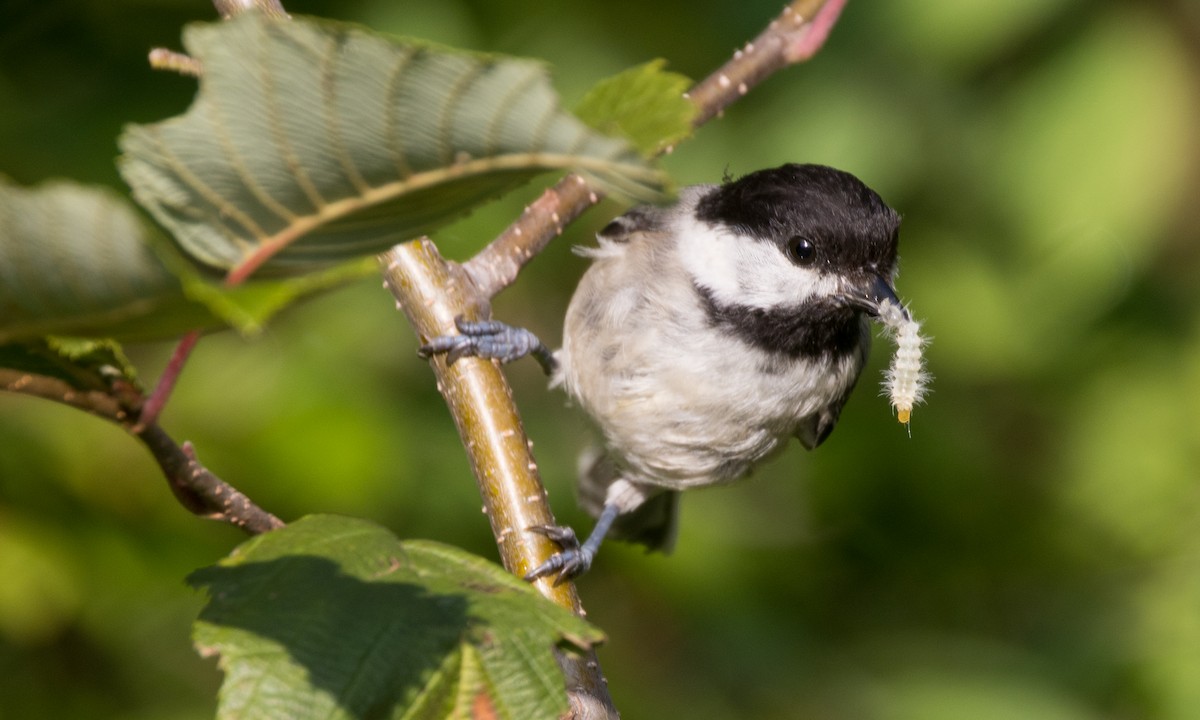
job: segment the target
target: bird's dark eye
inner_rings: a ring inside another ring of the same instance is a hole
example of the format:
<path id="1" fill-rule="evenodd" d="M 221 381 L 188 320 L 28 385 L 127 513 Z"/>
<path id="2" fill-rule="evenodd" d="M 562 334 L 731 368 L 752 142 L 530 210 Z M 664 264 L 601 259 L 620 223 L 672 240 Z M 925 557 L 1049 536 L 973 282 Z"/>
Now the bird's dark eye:
<path id="1" fill-rule="evenodd" d="M 803 266 L 811 264 L 816 255 L 816 246 L 811 240 L 803 236 L 795 236 L 788 240 L 786 246 L 786 253 L 789 259 L 796 265 Z"/>

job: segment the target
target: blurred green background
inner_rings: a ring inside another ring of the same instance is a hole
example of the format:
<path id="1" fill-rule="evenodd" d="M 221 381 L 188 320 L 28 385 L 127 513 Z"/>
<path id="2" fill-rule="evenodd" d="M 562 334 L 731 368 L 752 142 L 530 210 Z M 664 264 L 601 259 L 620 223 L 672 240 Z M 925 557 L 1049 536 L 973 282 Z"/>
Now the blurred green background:
<path id="1" fill-rule="evenodd" d="M 666 160 L 679 183 L 707 182 L 788 161 L 819 161 L 855 172 L 904 214 L 900 292 L 926 324 L 934 391 L 906 434 L 874 387 L 891 349 L 883 339 L 832 440 L 810 455 L 795 447 L 745 484 L 688 495 L 678 550 L 669 558 L 613 543 L 580 585 L 591 619 L 611 636 L 600 654 L 617 704 L 629 718 L 1046 719 L 1200 718 L 1200 217 L 1200 5 L 1191 0 L 1126 1 L 1046 0 L 853 0 L 825 50 L 811 63 L 776 76 Z M 149 455 L 117 429 L 63 407 L 0 394 L 0 717 L 199 718 L 212 716 L 220 673 L 189 647 L 189 623 L 203 601 L 182 583 L 187 572 L 217 560 L 243 538 L 236 531 L 193 518 L 174 503 Z M 203 341 L 163 421 L 169 432 L 195 443 L 203 462 L 286 520 L 315 511 L 372 517 L 404 537 L 434 538 L 496 557 L 454 429 L 407 327 L 378 281 L 367 281 L 292 310 L 256 341 L 223 334 Z M 178 46 L 179 25 L 214 14 L 202 0 L 6 0 L 0 20 L 0 171 L 25 184 L 59 175 L 121 187 L 113 163 L 119 127 L 182 112 L 194 91 L 190 81 L 145 69 L 150 46 Z M 680 1 L 296 0 L 286 7 L 461 46 L 546 58 L 568 103 L 599 78 L 656 56 L 693 78 L 706 75 L 778 12 L 780 0 Z M 529 362 L 509 370 L 559 519 L 588 528 L 571 497 L 575 455 L 589 440 L 587 425 Z M 498 314 L 558 344 L 562 311 L 584 262 L 569 252 L 621 209 L 606 203 L 569 231 L 498 301 Z M 445 254 L 461 258 L 493 236 L 538 190 L 532 187 L 437 236 Z M 157 376 L 170 345 L 129 348 L 147 377 Z"/>

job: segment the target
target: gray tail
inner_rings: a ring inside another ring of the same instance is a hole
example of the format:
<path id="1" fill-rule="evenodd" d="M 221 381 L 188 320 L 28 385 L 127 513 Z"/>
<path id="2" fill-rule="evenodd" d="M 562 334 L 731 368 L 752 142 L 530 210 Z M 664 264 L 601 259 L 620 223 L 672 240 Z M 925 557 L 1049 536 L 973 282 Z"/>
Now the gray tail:
<path id="1" fill-rule="evenodd" d="M 651 497 L 632 511 L 618 516 L 611 529 L 608 537 L 644 545 L 649 549 L 669 553 L 673 548 L 677 536 L 679 493 L 665 490 Z M 579 467 L 578 502 L 593 518 L 598 517 L 603 508 L 608 488 L 612 483 L 621 477 L 620 470 L 608 453 L 592 451 L 581 456 Z"/>

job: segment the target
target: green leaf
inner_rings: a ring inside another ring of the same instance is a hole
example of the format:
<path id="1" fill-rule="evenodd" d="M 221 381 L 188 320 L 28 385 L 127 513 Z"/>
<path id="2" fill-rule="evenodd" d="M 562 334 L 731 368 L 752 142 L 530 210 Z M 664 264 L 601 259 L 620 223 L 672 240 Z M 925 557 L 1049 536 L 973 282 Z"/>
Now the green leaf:
<path id="1" fill-rule="evenodd" d="M 193 259 L 207 266 L 248 273 L 261 263 L 270 274 L 296 273 L 379 250 L 430 231 L 547 170 L 571 168 L 584 173 L 607 189 L 642 198 L 655 195 L 665 180 L 626 141 L 601 135 L 559 108 L 544 67 L 536 62 L 475 54 L 389 39 L 347 25 L 303 19 L 280 21 L 247 12 L 228 22 L 187 27 L 183 44 L 204 66 L 197 98 L 186 114 L 154 125 L 128 127 L 121 139 L 121 170 L 139 202 L 167 227 Z"/>
<path id="2" fill-rule="evenodd" d="M 150 248 L 150 233 L 130 204 L 106 189 L 55 180 L 27 190 L 0 178 L 0 343 L 16 338 L 53 334 L 109 334 L 92 332 L 107 326 L 119 326 L 160 309 L 185 304 L 179 284 Z"/>
<path id="3" fill-rule="evenodd" d="M 496 718 L 557 718 L 568 709 L 563 680 L 551 649 L 563 641 L 585 648 L 603 637 L 585 622 L 540 596 L 532 587 L 481 558 L 430 541 L 400 541 L 383 528 L 361 520 L 330 516 L 311 516 L 245 543 L 218 565 L 195 572 L 188 581 L 207 590 L 211 599 L 195 625 L 195 640 L 202 654 L 218 654 L 226 679 L 220 693 L 218 718 L 426 718 L 471 717 L 472 708 L 490 706 Z"/>
<path id="4" fill-rule="evenodd" d="M 148 226 L 129 202 L 106 188 L 54 180 L 32 188 L 19 187 L 0 177 L 0 344 L 53 335 L 108 337 L 125 341 L 170 338 L 196 328 L 214 329 L 228 324 L 247 336 L 258 333 L 270 318 L 290 304 L 377 272 L 371 260 L 344 264 L 302 278 L 262 281 L 227 289 L 186 259 L 167 239 Z"/>
<path id="5" fill-rule="evenodd" d="M 606 133 L 623 135 L 631 140 L 644 155 L 653 156 L 691 135 L 697 107 L 684 95 L 693 83 L 689 78 L 680 74 L 664 71 L 666 61 L 659 59 L 624 71 L 599 83 L 590 90 L 576 109 L 577 115 L 592 126 Z"/>

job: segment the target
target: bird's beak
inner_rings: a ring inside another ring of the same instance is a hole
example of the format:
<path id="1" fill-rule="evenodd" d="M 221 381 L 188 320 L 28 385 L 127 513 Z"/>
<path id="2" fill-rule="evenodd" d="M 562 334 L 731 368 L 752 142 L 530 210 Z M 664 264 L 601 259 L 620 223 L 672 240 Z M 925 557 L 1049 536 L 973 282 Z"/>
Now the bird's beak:
<path id="1" fill-rule="evenodd" d="M 878 273 L 870 273 L 861 281 L 851 284 L 843 298 L 852 306 L 857 307 L 876 317 L 880 315 L 884 306 L 890 304 L 900 308 L 907 318 L 907 311 L 903 310 L 903 306 L 890 282 Z"/>

